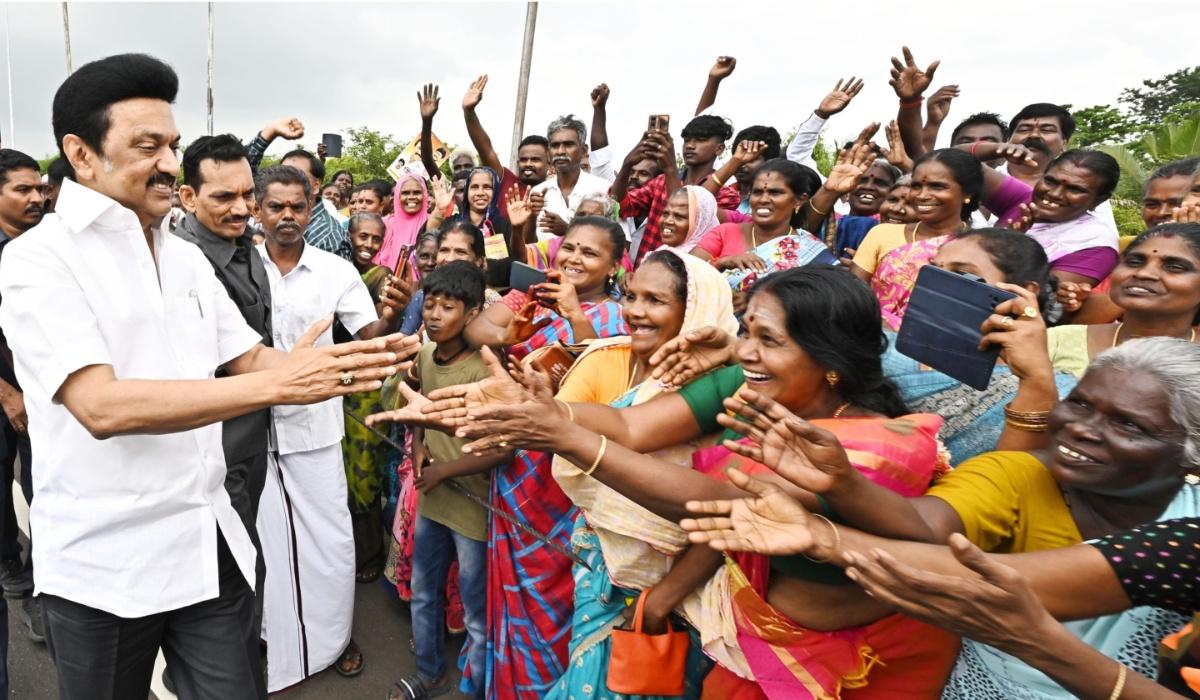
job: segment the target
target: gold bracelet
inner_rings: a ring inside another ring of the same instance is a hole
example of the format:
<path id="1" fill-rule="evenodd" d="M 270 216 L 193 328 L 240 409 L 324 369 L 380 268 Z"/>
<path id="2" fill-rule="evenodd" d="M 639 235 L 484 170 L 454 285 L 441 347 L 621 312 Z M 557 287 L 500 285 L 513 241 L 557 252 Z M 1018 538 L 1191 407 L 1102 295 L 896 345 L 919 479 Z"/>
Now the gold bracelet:
<path id="1" fill-rule="evenodd" d="M 561 400 L 556 400 L 563 405 L 567 412 L 570 421 L 575 422 L 574 412 L 569 403 Z"/>
<path id="2" fill-rule="evenodd" d="M 716 184 L 720 188 L 724 188 L 724 183 L 719 179 L 717 177 L 715 173 L 710 175 L 710 180 Z"/>
<path id="3" fill-rule="evenodd" d="M 1118 676 L 1112 692 L 1109 697 L 1109 700 L 1119 700 L 1127 680 L 1127 668 L 1124 664 L 1120 664 L 1119 667 Z"/>
<path id="4" fill-rule="evenodd" d="M 829 559 L 820 560 L 814 559 L 805 554 L 805 558 L 812 562 L 824 564 L 832 561 L 832 557 L 836 555 L 841 545 L 840 534 L 835 525 L 830 519 L 822 515 L 816 513 L 812 513 L 813 516 L 823 521 L 829 525 L 832 531 L 834 538 L 833 552 Z"/>
<path id="5" fill-rule="evenodd" d="M 1006 417 L 1028 422 L 1047 422 L 1050 410 L 1034 411 L 1021 411 L 1013 409 L 1010 403 L 1004 406 L 1004 412 Z"/>
<path id="6" fill-rule="evenodd" d="M 605 454 L 608 442 L 607 436 L 601 434 L 600 438 L 601 440 L 599 449 L 594 461 L 588 469 L 582 473 L 586 476 L 590 476 L 596 469 L 599 465 Z"/>
<path id="7" fill-rule="evenodd" d="M 1026 422 L 1008 417 L 1006 417 L 1005 421 L 1007 425 L 1016 429 L 1031 432 L 1047 432 L 1049 427 L 1047 423 L 1030 422 Z"/>
<path id="8" fill-rule="evenodd" d="M 810 197 L 807 203 L 812 210 L 820 216 L 828 216 L 828 211 L 823 212 L 817 208 Z"/>

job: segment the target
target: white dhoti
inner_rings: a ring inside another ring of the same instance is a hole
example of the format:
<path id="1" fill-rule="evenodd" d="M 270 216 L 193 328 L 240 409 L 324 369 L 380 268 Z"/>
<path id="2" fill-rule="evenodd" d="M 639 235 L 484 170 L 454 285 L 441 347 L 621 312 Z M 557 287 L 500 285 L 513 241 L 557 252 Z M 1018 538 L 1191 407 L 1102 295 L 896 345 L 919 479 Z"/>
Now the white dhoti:
<path id="1" fill-rule="evenodd" d="M 341 447 L 340 443 L 315 450 L 271 457 L 257 520 L 266 571 L 264 590 L 262 634 L 267 643 L 268 689 L 272 693 L 292 685 L 332 665 L 345 649 L 351 636 L 355 581 L 355 552 Z"/>

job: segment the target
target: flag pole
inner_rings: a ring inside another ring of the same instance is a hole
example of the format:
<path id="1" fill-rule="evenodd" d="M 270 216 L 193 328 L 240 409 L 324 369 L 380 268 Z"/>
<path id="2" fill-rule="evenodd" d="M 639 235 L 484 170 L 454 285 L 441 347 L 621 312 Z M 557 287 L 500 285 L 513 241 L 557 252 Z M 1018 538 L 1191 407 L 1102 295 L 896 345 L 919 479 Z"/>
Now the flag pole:
<path id="1" fill-rule="evenodd" d="M 527 6 L 522 53 L 510 155 L 510 167 L 515 167 L 520 142 L 523 136 L 528 87 L 538 6 L 538 2 L 527 2 Z"/>
<path id="2" fill-rule="evenodd" d="M 15 118 L 13 94 L 13 89 L 11 55 L 11 43 L 9 27 L 9 3 L 6 2 L 4 6 L 4 24 L 5 44 L 6 76 L 9 118 L 8 147 L 11 148 L 16 145 L 15 132 Z"/>

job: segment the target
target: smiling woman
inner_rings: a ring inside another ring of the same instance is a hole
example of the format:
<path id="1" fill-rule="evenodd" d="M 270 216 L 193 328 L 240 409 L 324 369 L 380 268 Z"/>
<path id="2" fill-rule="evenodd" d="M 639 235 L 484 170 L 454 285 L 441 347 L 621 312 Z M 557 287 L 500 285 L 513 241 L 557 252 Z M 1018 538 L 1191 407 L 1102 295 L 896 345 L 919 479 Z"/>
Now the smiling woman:
<path id="1" fill-rule="evenodd" d="M 1056 369 L 1081 376 L 1091 359 L 1104 350 L 1139 337 L 1173 337 L 1195 342 L 1197 336 L 1195 328 L 1200 322 L 1200 224 L 1163 224 L 1148 230 L 1130 244 L 1111 274 L 1110 299 L 1123 312 L 1121 321 L 1115 323 L 1059 326 L 1048 331 L 1050 355 Z"/>

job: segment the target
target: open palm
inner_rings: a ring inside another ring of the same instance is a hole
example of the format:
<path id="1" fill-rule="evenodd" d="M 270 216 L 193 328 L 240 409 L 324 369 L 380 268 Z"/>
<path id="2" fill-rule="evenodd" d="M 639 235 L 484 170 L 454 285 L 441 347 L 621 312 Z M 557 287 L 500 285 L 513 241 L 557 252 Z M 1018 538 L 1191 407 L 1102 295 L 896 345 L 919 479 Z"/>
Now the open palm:
<path id="1" fill-rule="evenodd" d="M 421 408 L 428 418 L 449 426 L 462 426 L 468 424 L 468 412 L 473 409 L 490 406 L 519 404 L 530 399 L 530 395 L 523 386 L 512 378 L 492 351 L 486 347 L 481 349 L 481 355 L 490 373 L 489 377 L 473 383 L 441 388 L 430 393 L 428 404 Z"/>
<path id="2" fill-rule="evenodd" d="M 916 64 L 912 54 L 908 47 L 902 47 L 904 62 L 893 56 L 890 84 L 899 98 L 903 100 L 910 100 L 921 96 L 929 86 L 940 61 L 933 61 L 923 72 Z"/>
<path id="3" fill-rule="evenodd" d="M 753 497 L 718 501 L 688 502 L 688 510 L 699 515 L 717 516 L 682 520 L 681 525 L 693 542 L 707 544 L 714 549 L 753 552 L 768 555 L 786 555 L 806 552 L 813 548 L 812 517 L 800 503 L 782 491 L 779 487 L 736 470 L 729 470 L 728 475 L 733 484 L 753 494 Z"/>

